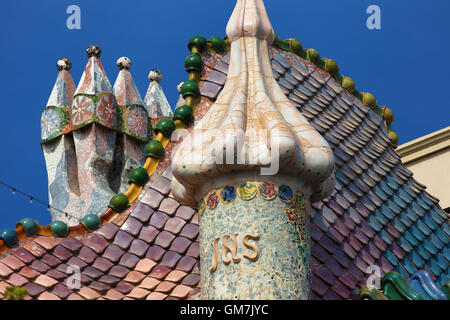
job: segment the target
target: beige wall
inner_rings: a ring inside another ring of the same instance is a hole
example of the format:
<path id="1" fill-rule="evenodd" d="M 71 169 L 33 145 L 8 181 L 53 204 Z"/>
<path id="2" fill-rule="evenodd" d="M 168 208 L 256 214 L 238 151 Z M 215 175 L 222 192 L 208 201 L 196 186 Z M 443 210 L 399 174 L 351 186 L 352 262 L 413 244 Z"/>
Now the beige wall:
<path id="1" fill-rule="evenodd" d="M 402 157 L 403 162 L 414 174 L 415 179 L 427 186 L 427 191 L 435 197 L 439 198 L 441 207 L 445 209 L 450 207 L 450 126 L 446 128 L 407 143 L 398 147 L 397 151 Z"/>

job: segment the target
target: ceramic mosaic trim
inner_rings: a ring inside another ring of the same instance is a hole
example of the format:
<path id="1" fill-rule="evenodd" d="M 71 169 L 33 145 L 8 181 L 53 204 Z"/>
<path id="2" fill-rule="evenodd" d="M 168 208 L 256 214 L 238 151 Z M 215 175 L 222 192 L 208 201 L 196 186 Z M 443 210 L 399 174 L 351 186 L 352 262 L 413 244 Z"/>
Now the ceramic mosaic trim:
<path id="1" fill-rule="evenodd" d="M 309 299 L 311 284 L 309 218 L 305 199 L 301 189 L 290 193 L 296 196 L 291 203 L 283 202 L 280 198 L 273 195 L 277 187 L 266 183 L 248 182 L 223 188 L 230 192 L 232 186 L 237 190 L 243 186 L 245 190 L 256 188 L 265 191 L 262 196 L 254 196 L 249 200 L 244 200 L 240 196 L 230 203 L 219 201 L 213 210 L 201 200 L 199 205 L 200 223 L 202 227 L 200 231 L 201 270 L 202 280 L 202 299 Z M 218 193 L 214 191 L 207 196 Z"/>
<path id="2" fill-rule="evenodd" d="M 147 141 L 151 134 L 151 127 L 147 111 L 143 106 L 137 105 L 129 105 L 127 106 L 118 106 L 119 111 L 120 115 L 120 120 L 119 131 L 123 133 L 133 137 L 141 141 Z"/>
<path id="3" fill-rule="evenodd" d="M 262 200 L 271 201 L 279 196 L 280 201 L 287 203 L 292 203 L 292 206 L 301 208 L 305 210 L 306 200 L 302 191 L 296 191 L 295 194 L 290 186 L 283 185 L 278 188 L 276 185 L 264 182 L 257 183 L 253 182 L 246 182 L 241 184 L 237 187 L 233 186 L 226 186 L 217 190 L 213 190 L 204 198 L 200 199 L 198 207 L 199 214 L 202 215 L 207 208 L 212 210 L 218 207 L 219 200 L 225 204 L 229 204 L 235 201 L 238 194 L 240 199 L 246 201 L 250 201 L 258 195 Z"/>
<path id="4" fill-rule="evenodd" d="M 47 106 L 44 110 L 41 115 L 41 142 L 46 142 L 55 138 L 61 135 L 64 128 L 69 122 L 69 113 L 66 108 L 57 107 L 51 106 Z"/>

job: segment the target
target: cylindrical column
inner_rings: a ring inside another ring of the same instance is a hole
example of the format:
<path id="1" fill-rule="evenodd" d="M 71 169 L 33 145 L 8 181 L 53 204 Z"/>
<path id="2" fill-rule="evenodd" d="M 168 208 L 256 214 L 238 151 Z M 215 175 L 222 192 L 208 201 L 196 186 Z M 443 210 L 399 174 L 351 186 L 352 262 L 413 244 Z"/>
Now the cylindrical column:
<path id="1" fill-rule="evenodd" d="M 302 188 L 291 184 L 276 184 L 252 181 L 247 181 L 211 191 L 201 199 L 199 206 L 200 220 L 201 273 L 202 285 L 202 299 L 281 299 L 286 300 L 309 299 L 311 287 L 309 219 L 307 202 Z"/>

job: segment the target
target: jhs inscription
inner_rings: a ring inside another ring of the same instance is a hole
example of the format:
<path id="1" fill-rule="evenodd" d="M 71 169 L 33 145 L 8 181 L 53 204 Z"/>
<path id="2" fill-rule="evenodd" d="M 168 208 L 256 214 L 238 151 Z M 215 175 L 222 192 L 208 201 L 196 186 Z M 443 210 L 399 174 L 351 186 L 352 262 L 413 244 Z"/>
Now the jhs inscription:
<path id="1" fill-rule="evenodd" d="M 224 265 L 229 265 L 232 261 L 236 264 L 240 263 L 241 258 L 238 254 L 238 232 L 233 235 L 226 235 L 215 239 L 212 244 L 214 250 L 213 254 L 212 265 L 209 272 L 213 273 L 216 271 L 219 263 L 220 239 L 222 243 L 221 250 L 221 259 Z M 242 244 L 251 251 L 245 251 L 242 255 L 242 257 L 252 262 L 256 262 L 259 257 L 259 251 L 256 245 L 249 240 L 255 241 L 260 239 L 258 234 L 245 234 L 242 240 Z M 231 255 L 231 258 L 228 256 Z"/>

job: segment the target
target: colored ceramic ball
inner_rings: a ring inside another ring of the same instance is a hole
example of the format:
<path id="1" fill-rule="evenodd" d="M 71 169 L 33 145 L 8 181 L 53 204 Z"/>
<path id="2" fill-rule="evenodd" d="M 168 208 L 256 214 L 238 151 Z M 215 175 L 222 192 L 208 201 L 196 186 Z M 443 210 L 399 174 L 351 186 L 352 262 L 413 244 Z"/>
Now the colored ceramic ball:
<path id="1" fill-rule="evenodd" d="M 363 98 L 363 100 L 362 100 L 365 105 L 371 107 L 369 108 L 373 109 L 377 106 L 377 102 L 373 94 L 369 93 L 361 93 Z"/>
<path id="2" fill-rule="evenodd" d="M 288 43 L 289 47 L 290 47 L 290 51 L 300 56 L 303 52 L 303 47 L 299 40 L 295 39 L 286 39 L 285 42 Z"/>
<path id="3" fill-rule="evenodd" d="M 140 167 L 131 171 L 129 181 L 129 183 L 135 183 L 136 185 L 143 186 L 146 184 L 149 179 L 149 176 L 147 170 L 142 167 Z"/>
<path id="4" fill-rule="evenodd" d="M 152 140 L 147 144 L 145 148 L 145 152 L 147 157 L 151 157 L 156 159 L 160 159 L 164 157 L 165 150 L 161 143 L 157 140 Z"/>
<path id="5" fill-rule="evenodd" d="M 203 67 L 203 63 L 202 58 L 199 54 L 193 52 L 189 54 L 185 60 L 184 64 L 187 72 L 192 71 L 201 71 Z"/>
<path id="6" fill-rule="evenodd" d="M 172 134 L 175 129 L 175 125 L 173 120 L 171 119 L 161 119 L 156 125 L 155 131 L 154 129 L 155 134 L 158 134 L 160 131 L 165 137 L 170 138 Z"/>
<path id="7" fill-rule="evenodd" d="M 192 96 L 196 97 L 200 95 L 200 91 L 198 85 L 196 81 L 191 79 L 189 79 L 185 81 L 181 87 L 181 93 L 184 98 L 188 96 Z"/>
<path id="8" fill-rule="evenodd" d="M 391 140 L 391 144 L 395 147 L 397 147 L 399 139 L 398 135 L 393 131 L 392 130 L 388 132 L 389 135 Z"/>
<path id="9" fill-rule="evenodd" d="M 394 120 L 394 116 L 392 110 L 386 107 L 384 107 L 383 110 L 383 117 L 386 121 L 388 123 L 392 123 Z"/>
<path id="10" fill-rule="evenodd" d="M 341 83 L 342 87 L 346 89 L 351 93 L 352 93 L 356 90 L 356 86 L 354 81 L 352 78 L 344 76 L 342 76 L 342 80 Z"/>
<path id="11" fill-rule="evenodd" d="M 339 72 L 339 68 L 336 62 L 332 59 L 323 58 L 324 65 L 324 69 L 328 72 L 333 75 L 337 75 Z"/>
<path id="12" fill-rule="evenodd" d="M 226 45 L 225 40 L 219 37 L 215 36 L 208 38 L 208 43 L 211 44 L 212 48 L 218 53 L 222 53 L 225 51 L 226 47 Z"/>
<path id="13" fill-rule="evenodd" d="M 5 229 L 1 231 L 0 232 L 0 239 L 2 239 L 8 247 L 11 247 L 16 244 L 18 240 L 17 237 L 16 231 L 13 229 Z"/>
<path id="14" fill-rule="evenodd" d="M 57 65 L 57 69 L 60 71 L 65 70 L 70 71 L 72 66 L 71 62 L 68 58 L 65 58 L 58 60 Z"/>
<path id="15" fill-rule="evenodd" d="M 154 81 L 161 82 L 163 77 L 162 73 L 158 70 L 156 69 L 154 69 L 150 71 L 148 75 L 148 79 L 151 81 Z"/>
<path id="16" fill-rule="evenodd" d="M 55 237 L 63 237 L 67 236 L 69 228 L 67 224 L 61 221 L 55 221 L 50 224 L 50 228 L 52 232 Z"/>
<path id="17" fill-rule="evenodd" d="M 181 120 L 185 125 L 189 125 L 193 118 L 193 111 L 191 107 L 187 105 L 183 105 L 183 106 L 177 108 L 174 113 L 174 120 Z"/>
<path id="18" fill-rule="evenodd" d="M 199 52 L 203 52 L 206 50 L 207 46 L 207 41 L 205 37 L 201 36 L 195 36 L 191 38 L 188 44 L 188 47 L 190 51 L 192 51 L 194 46 L 195 47 L 197 48 Z"/>
<path id="19" fill-rule="evenodd" d="M 89 58 L 92 57 L 100 57 L 102 51 L 101 50 L 98 46 L 94 45 L 90 45 L 86 51 Z"/>
<path id="20" fill-rule="evenodd" d="M 114 196 L 113 196 L 111 200 L 110 199 L 109 207 L 115 211 L 119 213 L 120 213 L 126 210 L 129 206 L 129 201 L 127 197 L 123 194 L 118 194 Z"/>
<path id="21" fill-rule="evenodd" d="M 81 224 L 90 232 L 97 230 L 101 225 L 101 221 L 98 215 L 94 214 L 88 214 L 82 219 Z"/>
<path id="22" fill-rule="evenodd" d="M 131 67 L 131 60 L 129 58 L 125 57 L 122 57 L 117 60 L 116 65 L 118 66 L 119 70 L 127 69 L 128 71 Z"/>
<path id="23" fill-rule="evenodd" d="M 313 49 L 306 49 L 306 56 L 307 60 L 312 61 L 310 62 L 316 63 L 320 60 L 320 56 L 317 50 Z"/>
<path id="24" fill-rule="evenodd" d="M 29 218 L 25 218 L 16 224 L 16 227 L 20 225 L 22 225 L 27 236 L 31 236 L 37 233 L 38 231 L 38 223 L 33 219 Z"/>

